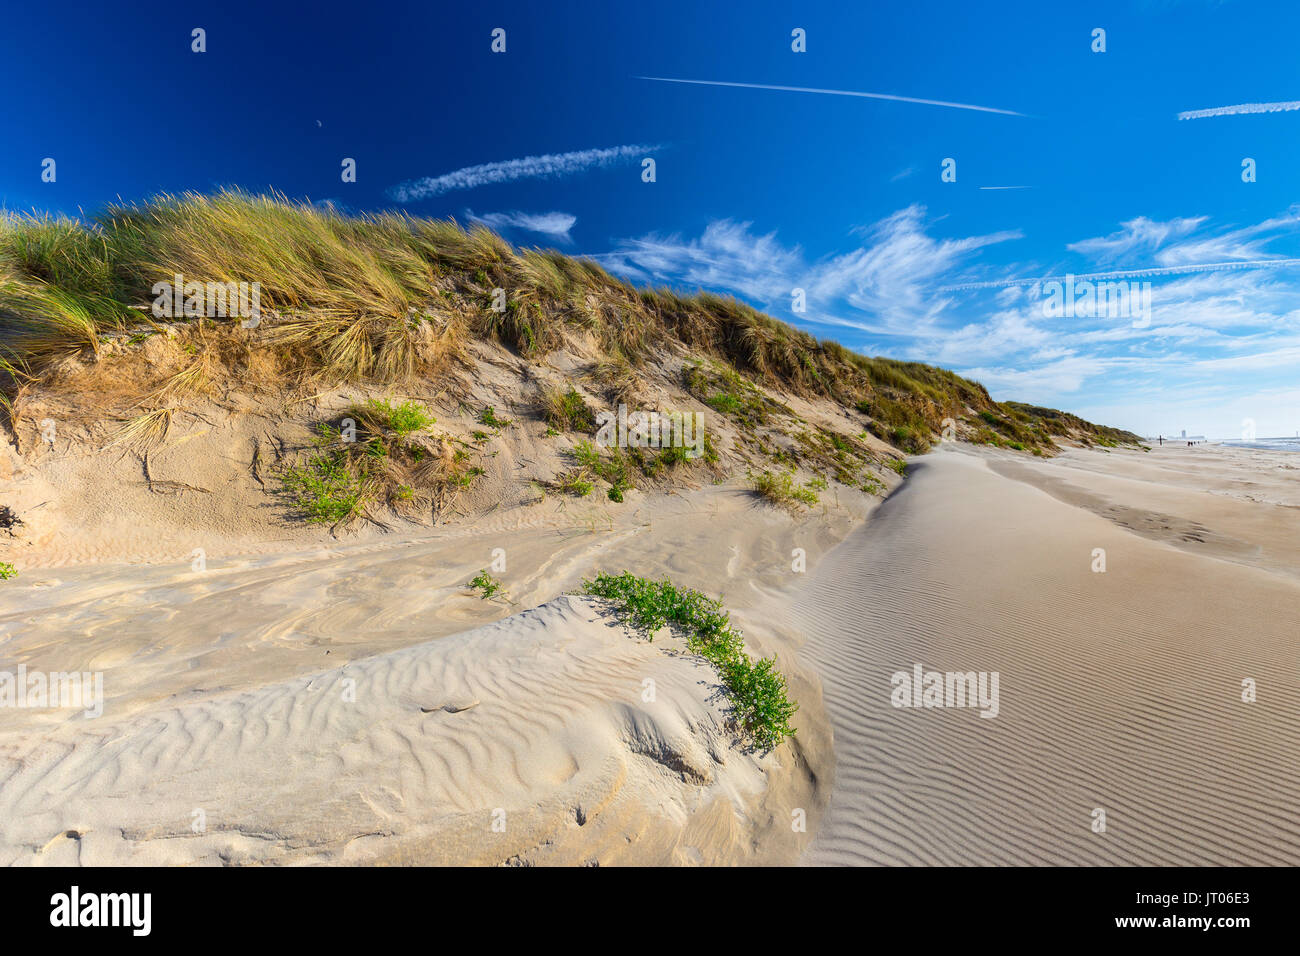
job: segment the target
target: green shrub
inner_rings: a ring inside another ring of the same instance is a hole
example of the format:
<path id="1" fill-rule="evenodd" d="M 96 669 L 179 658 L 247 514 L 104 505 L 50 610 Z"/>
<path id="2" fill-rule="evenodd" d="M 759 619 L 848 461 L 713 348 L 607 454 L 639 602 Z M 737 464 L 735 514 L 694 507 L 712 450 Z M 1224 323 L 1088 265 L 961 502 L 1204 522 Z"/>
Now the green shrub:
<path id="1" fill-rule="evenodd" d="M 284 489 L 297 503 L 310 522 L 333 524 L 360 514 L 365 498 L 362 479 L 350 466 L 346 453 L 341 449 L 331 450 L 321 447 L 309 455 L 303 463 L 286 466 L 281 478 Z"/>
<path id="2" fill-rule="evenodd" d="M 578 469 L 566 473 L 558 477 L 556 485 L 559 490 L 580 497 L 585 497 L 590 494 L 594 486 L 585 469 Z"/>

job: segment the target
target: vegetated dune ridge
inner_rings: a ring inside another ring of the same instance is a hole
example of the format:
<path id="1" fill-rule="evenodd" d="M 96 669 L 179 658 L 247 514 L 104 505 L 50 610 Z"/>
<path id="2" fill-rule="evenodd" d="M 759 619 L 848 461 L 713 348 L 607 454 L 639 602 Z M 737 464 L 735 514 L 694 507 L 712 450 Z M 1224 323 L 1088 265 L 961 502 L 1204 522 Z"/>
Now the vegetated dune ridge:
<path id="1" fill-rule="evenodd" d="M 1300 699 L 1295 692 L 1295 666 L 1300 657 L 1300 512 L 1296 512 L 1295 456 L 1201 447 L 1157 449 L 1153 454 L 1071 452 L 1049 463 L 1021 464 L 998 452 L 976 456 L 949 448 L 914 464 L 915 475 L 797 586 L 788 606 L 808 637 L 805 653 L 821 678 L 835 736 L 836 776 L 827 815 L 804 860 L 816 864 L 1296 865 L 1300 860 Z M 983 719 L 976 710 L 894 708 L 890 675 L 918 663 L 928 670 L 1000 673 L 1000 713 Z M 1089 498 L 1077 508 L 1057 500 L 1085 479 Z M 1243 558 L 1244 536 L 1272 525 L 1261 547 Z M 1258 700 L 1242 702 L 1244 678 L 1257 682 Z M 1097 548 L 1105 550 L 1106 572 L 1092 571 Z M 1105 812 L 1105 833 L 1091 829 L 1098 809 Z M 1154 515 L 1144 509 L 1156 499 L 1164 510 Z"/>

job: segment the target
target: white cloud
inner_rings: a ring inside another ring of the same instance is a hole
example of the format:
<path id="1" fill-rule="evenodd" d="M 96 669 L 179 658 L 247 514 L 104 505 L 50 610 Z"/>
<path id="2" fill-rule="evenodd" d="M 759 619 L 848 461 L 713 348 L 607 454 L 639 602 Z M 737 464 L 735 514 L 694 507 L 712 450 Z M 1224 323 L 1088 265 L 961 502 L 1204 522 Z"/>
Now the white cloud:
<path id="1" fill-rule="evenodd" d="M 467 210 L 466 215 L 469 220 L 481 223 L 497 231 L 520 230 L 546 235 L 567 242 L 570 238 L 570 232 L 576 221 L 576 216 L 563 212 L 529 213 L 517 211 L 509 212 L 496 212 L 479 215 Z"/>
<path id="2" fill-rule="evenodd" d="M 1069 247 L 1093 260 L 1076 269 L 1076 278 L 1139 280 L 1152 285 L 1150 322 L 1110 316 L 1051 318 L 1043 312 L 1042 277 L 986 281 L 989 275 L 1032 276 L 1044 270 L 1039 262 L 981 264 L 982 251 L 1020 237 L 1018 230 L 955 238 L 939 236 L 924 207 L 910 206 L 852 233 L 857 243 L 846 252 L 810 261 L 799 246 L 783 243 L 775 233 L 756 233 L 749 222 L 713 221 L 698 238 L 652 235 L 623 241 L 602 259 L 611 270 L 641 281 L 731 292 L 799 326 L 832 327 L 847 347 L 942 365 L 985 383 L 997 396 L 1065 408 L 1098 421 L 1139 430 L 1169 430 L 1176 420 L 1191 433 L 1226 434 L 1234 413 L 1219 412 L 1214 395 L 1226 406 L 1239 395 L 1289 387 L 1300 362 L 1300 260 L 1271 253 L 1266 244 L 1300 233 L 1300 207 L 1252 225 L 1212 230 L 1206 217 L 1192 216 L 1161 221 L 1136 216 L 1117 232 Z M 1256 410 L 1252 415 L 1275 431 L 1300 426 L 1300 408 Z M 792 314 L 789 297 L 794 286 L 806 290 L 807 313 Z M 1130 268 L 1092 271 L 1120 259 Z"/>
<path id="3" fill-rule="evenodd" d="M 608 269 L 634 279 L 734 292 L 786 318 L 889 335 L 915 335 L 919 327 L 932 321 L 949 305 L 949 299 L 934 297 L 934 281 L 980 248 L 1020 237 L 1017 231 L 957 239 L 934 239 L 926 233 L 925 208 L 912 205 L 867 228 L 854 231 L 867 240 L 852 252 L 807 263 L 799 246 L 785 247 L 773 233 L 754 235 L 750 224 L 724 220 L 709 223 L 700 239 L 653 235 L 622 241 L 611 253 L 597 257 Z M 790 314 L 792 289 L 805 289 L 808 312 L 801 315 Z"/>
<path id="4" fill-rule="evenodd" d="M 1121 224 L 1121 229 L 1104 237 L 1091 238 L 1067 245 L 1067 249 L 1093 258 L 1103 265 L 1137 253 L 1154 251 L 1170 239 L 1189 234 L 1205 221 L 1205 217 L 1179 218 L 1163 222 L 1155 221 L 1141 216 Z"/>

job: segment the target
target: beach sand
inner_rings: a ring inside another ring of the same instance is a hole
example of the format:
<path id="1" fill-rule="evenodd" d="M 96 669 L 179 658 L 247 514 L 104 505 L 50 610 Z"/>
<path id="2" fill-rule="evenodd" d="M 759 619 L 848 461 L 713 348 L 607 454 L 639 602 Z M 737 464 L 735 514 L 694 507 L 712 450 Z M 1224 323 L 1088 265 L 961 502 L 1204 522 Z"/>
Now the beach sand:
<path id="1" fill-rule="evenodd" d="M 0 863 L 937 864 L 1294 864 L 1300 861 L 1300 576 L 1300 460 L 1285 453 L 1202 446 L 1141 452 L 1073 449 L 1051 460 L 958 445 L 912 460 L 908 479 L 876 506 L 828 491 L 815 511 L 797 518 L 757 501 L 737 483 L 642 498 L 622 511 L 592 504 L 505 510 L 457 527 L 306 546 L 297 538 L 258 550 L 206 536 L 206 570 L 192 570 L 186 534 L 150 546 L 177 558 L 121 561 L 103 553 L 60 556 L 58 527 L 47 528 L 50 562 L 4 584 L 0 602 L 0 669 L 103 672 L 104 715 L 90 720 L 71 710 L 0 710 Z M 565 595 L 596 571 L 627 569 L 721 596 L 756 654 L 776 654 L 800 707 L 796 737 L 768 755 L 746 752 L 729 726 L 714 674 L 665 631 L 651 644 L 612 621 L 597 601 Z M 924 669 L 999 673 L 999 712 L 892 707 L 891 674 Z M 463 586 L 502 547 L 508 598 L 483 601 Z M 1242 702 L 1245 678 L 1257 682 L 1258 700 Z M 1105 811 L 1106 832 L 1093 832 L 1094 810 Z M 1092 571 L 1097 548 L 1105 550 L 1106 572 Z"/>
<path id="2" fill-rule="evenodd" d="M 1073 451 L 1046 463 L 948 448 L 915 463 L 913 477 L 807 579 L 790 604 L 790 620 L 805 622 L 809 657 L 822 680 L 835 734 L 836 775 L 828 815 L 803 861 L 816 864 L 1295 865 L 1300 859 L 1300 697 L 1295 692 L 1300 653 L 1299 511 L 1296 460 L 1285 455 L 1200 447 L 1142 452 Z M 1000 706 L 997 718 L 983 719 L 975 709 L 898 709 L 890 703 L 891 675 L 918 663 L 928 670 L 1000 673 Z M 1243 703 L 1243 680 L 1257 683 L 1258 700 Z M 1105 572 L 1094 571 L 1094 549 L 1105 549 Z M 1104 811 L 1105 832 L 1093 832 L 1097 810 Z"/>

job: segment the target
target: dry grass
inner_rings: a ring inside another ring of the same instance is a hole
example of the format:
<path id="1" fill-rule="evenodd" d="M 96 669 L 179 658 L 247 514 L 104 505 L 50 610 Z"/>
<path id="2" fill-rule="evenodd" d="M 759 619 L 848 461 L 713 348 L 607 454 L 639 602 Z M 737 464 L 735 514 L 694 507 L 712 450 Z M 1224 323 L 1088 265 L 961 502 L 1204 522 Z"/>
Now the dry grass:
<path id="1" fill-rule="evenodd" d="M 392 214 L 352 217 L 285 199 L 227 191 L 212 195 L 161 196 L 143 205 L 111 206 L 89 224 L 56 217 L 0 217 L 0 394 L 10 410 L 23 384 L 50 384 L 61 362 L 102 360 L 111 375 L 121 355 L 104 355 L 106 341 L 132 340 L 158 328 L 149 313 L 154 285 L 181 274 L 187 282 L 259 283 L 263 322 L 254 330 L 228 318 L 199 317 L 168 322 L 195 329 L 196 360 L 167 383 L 133 398 L 150 415 L 211 384 L 317 387 L 349 381 L 397 383 L 448 373 L 473 338 L 492 338 L 532 360 L 573 341 L 602 353 L 593 376 L 611 402 L 633 404 L 642 387 L 635 365 L 671 351 L 722 362 L 756 383 L 862 410 L 865 427 L 911 451 L 924 450 L 947 416 L 979 428 L 982 411 L 996 416 L 1007 439 L 1037 447 L 1065 428 L 1104 441 L 1137 441 L 1135 437 L 1048 410 L 994 403 L 982 386 L 932 366 L 866 357 L 788 326 L 736 300 L 705 293 L 689 297 L 670 290 L 638 290 L 591 262 L 540 249 L 518 250 L 488 229 Z"/>

